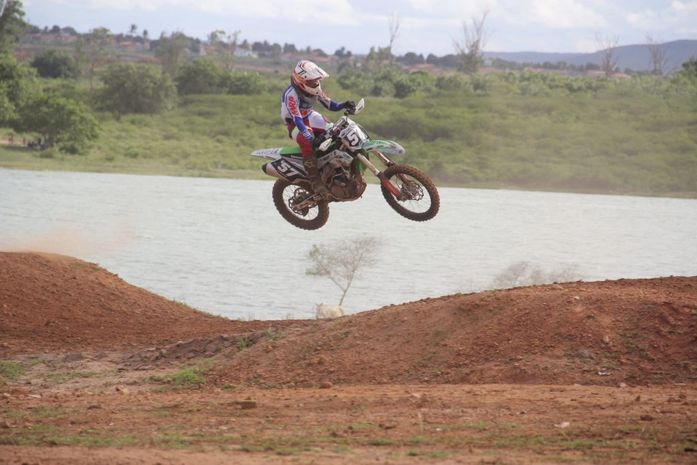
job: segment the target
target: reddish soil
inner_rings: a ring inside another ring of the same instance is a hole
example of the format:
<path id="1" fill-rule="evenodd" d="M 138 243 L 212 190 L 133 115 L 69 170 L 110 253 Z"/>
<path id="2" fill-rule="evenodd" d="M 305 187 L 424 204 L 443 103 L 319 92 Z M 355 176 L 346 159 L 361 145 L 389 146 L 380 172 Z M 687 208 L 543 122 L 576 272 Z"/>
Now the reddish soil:
<path id="1" fill-rule="evenodd" d="M 697 463 L 697 276 L 547 285 L 422 300 L 328 321 L 240 322 L 207 315 L 128 284 L 98 266 L 60 255 L 0 252 L 0 464 L 131 463 L 137 464 L 296 463 L 358 464 L 379 463 L 536 464 L 569 463 Z"/>
<path id="2" fill-rule="evenodd" d="M 670 278 L 547 285 L 429 299 L 324 322 L 313 328 L 295 328 L 279 340 L 268 340 L 218 366 L 218 379 L 234 383 L 254 381 L 262 385 L 317 385 L 322 382 L 343 383 L 571 383 L 616 385 L 620 382 L 644 384 L 697 381 L 697 278 Z"/>
<path id="3" fill-rule="evenodd" d="M 697 380 L 697 276 L 547 285 L 422 300 L 328 321 L 234 321 L 205 314 L 131 285 L 98 266 L 61 255 L 17 253 L 0 253 L 0 345 L 0 353 L 90 350 L 157 346 L 158 357 L 134 353 L 133 363 L 185 358 L 187 350 L 197 356 L 227 350 L 228 359 L 218 365 L 212 378 L 221 383 L 316 386 L 322 383 L 574 383 L 595 384 L 685 382 Z M 221 335 L 245 335 L 245 350 L 238 352 L 238 336 L 222 339 Z"/>
<path id="4" fill-rule="evenodd" d="M 286 322 L 247 322 L 235 321 L 200 312 L 127 283 L 115 275 L 93 264 L 62 255 L 50 254 L 0 252 L 0 355 L 14 353 L 36 353 L 44 351 L 72 351 L 106 349 L 111 350 L 129 346 L 139 346 L 178 341 L 206 335 L 236 333 L 260 330 L 272 326 L 290 324 Z"/>

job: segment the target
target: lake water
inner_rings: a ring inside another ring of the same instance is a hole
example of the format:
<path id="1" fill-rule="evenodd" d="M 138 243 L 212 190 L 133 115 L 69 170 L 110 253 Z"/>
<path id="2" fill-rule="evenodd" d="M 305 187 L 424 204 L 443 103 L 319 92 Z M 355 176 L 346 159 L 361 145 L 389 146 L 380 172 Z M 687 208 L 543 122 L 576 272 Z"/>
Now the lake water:
<path id="1" fill-rule="evenodd" d="M 512 265 L 523 261 L 550 274 L 571 268 L 580 279 L 593 280 L 697 274 L 697 200 L 446 188 L 441 188 L 441 211 L 435 219 L 424 223 L 411 222 L 390 210 L 376 185 L 369 185 L 363 199 L 343 204 L 332 204 L 329 221 L 322 229 L 311 232 L 300 230 L 285 222 L 275 210 L 271 198 L 272 181 L 265 181 L 10 170 L 0 169 L 0 250 L 41 250 L 67 254 L 98 264 L 133 284 L 205 311 L 234 318 L 276 319 L 313 317 L 315 303 L 337 303 L 341 293 L 328 279 L 309 276 L 304 272 L 310 264 L 306 256 L 313 244 L 328 244 L 369 235 L 382 241 L 374 266 L 363 271 L 349 291 L 343 306 L 351 313 L 426 298 L 493 287 L 495 278 Z"/>

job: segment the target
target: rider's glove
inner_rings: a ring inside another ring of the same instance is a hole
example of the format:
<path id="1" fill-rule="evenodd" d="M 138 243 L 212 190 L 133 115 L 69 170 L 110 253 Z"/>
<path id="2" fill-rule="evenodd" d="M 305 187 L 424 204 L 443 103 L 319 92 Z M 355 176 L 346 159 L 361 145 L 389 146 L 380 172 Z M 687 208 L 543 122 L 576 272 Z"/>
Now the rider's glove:
<path id="1" fill-rule="evenodd" d="M 344 109 L 350 114 L 354 114 L 356 109 L 356 105 L 354 101 L 350 100 L 346 101 L 342 103 Z"/>
<path id="2" fill-rule="evenodd" d="M 314 136 L 312 131 L 310 128 L 306 128 L 305 131 L 302 132 L 303 137 L 309 141 L 313 141 L 314 140 Z"/>

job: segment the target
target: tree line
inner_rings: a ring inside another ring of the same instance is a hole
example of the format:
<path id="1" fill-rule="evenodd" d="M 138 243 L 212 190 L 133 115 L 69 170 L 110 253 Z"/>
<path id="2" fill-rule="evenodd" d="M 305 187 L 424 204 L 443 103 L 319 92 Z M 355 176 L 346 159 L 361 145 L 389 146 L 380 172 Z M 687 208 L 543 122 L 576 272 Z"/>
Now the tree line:
<path id="1" fill-rule="evenodd" d="M 13 51 L 15 44 L 26 26 L 21 2 L 14 0 L 5 1 L 0 16 L 0 126 L 9 127 L 19 132 L 39 134 L 40 140 L 36 143 L 42 147 L 58 146 L 66 152 L 76 153 L 84 149 L 89 141 L 96 139 L 98 132 L 98 123 L 87 106 L 78 100 L 67 97 L 51 88 L 45 88 L 36 81 L 36 69 L 16 61 Z"/>
<path id="2" fill-rule="evenodd" d="M 68 153 L 82 153 L 98 136 L 100 126 L 94 112 L 109 112 L 117 118 L 130 113 L 155 114 L 174 108 L 180 96 L 196 94 L 234 94 L 249 95 L 265 93 L 278 87 L 278 77 L 234 70 L 234 51 L 239 45 L 239 32 L 214 31 L 207 39 L 212 48 L 208 56 L 191 60 L 185 52 L 193 40 L 181 33 L 161 34 L 154 52 L 158 64 L 109 61 L 109 52 L 112 33 L 101 27 L 82 35 L 73 54 L 53 49 L 45 50 L 28 63 L 19 63 L 14 56 L 14 46 L 26 27 L 20 0 L 10 0 L 0 16 L 0 127 L 9 127 L 19 132 L 39 134 L 42 147 L 53 147 Z M 494 86 L 505 91 L 528 95 L 549 92 L 579 93 L 596 91 L 608 83 L 595 79 L 580 79 L 549 74 L 519 72 L 490 76 L 477 74 L 485 39 L 484 16 L 463 27 L 463 40 L 457 43 L 459 53 L 451 56 L 452 65 L 465 73 L 438 76 L 425 72 L 409 72 L 399 65 L 408 57 L 409 63 L 418 63 L 423 57 L 408 54 L 403 58 L 392 56 L 392 47 L 399 30 L 399 20 L 395 16 L 390 25 L 390 41 L 387 47 L 373 48 L 364 59 L 359 60 L 343 48 L 335 52 L 341 57 L 337 82 L 344 89 L 358 95 L 382 97 L 406 98 L 416 93 L 451 92 L 486 94 Z M 697 59 L 685 63 L 673 80 L 697 83 Z M 89 91 L 81 90 L 76 82 L 80 78 L 89 82 Z M 296 50 L 292 44 L 285 44 L 280 51 Z M 136 35 L 137 27 L 133 24 L 129 34 Z M 261 44 L 275 48 L 272 44 Z"/>

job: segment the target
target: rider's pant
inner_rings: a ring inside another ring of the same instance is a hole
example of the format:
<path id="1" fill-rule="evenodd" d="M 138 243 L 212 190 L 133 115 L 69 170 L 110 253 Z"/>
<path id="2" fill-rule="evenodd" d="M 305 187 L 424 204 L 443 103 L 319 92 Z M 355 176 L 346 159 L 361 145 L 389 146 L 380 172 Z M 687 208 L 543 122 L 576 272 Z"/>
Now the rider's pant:
<path id="1" fill-rule="evenodd" d="M 315 137 L 325 132 L 327 126 L 328 120 L 319 113 L 313 110 L 304 119 L 305 125 L 312 130 Z M 296 129 L 296 134 L 295 139 L 301 149 L 301 155 L 305 158 L 313 154 L 312 141 L 308 140 Z"/>

